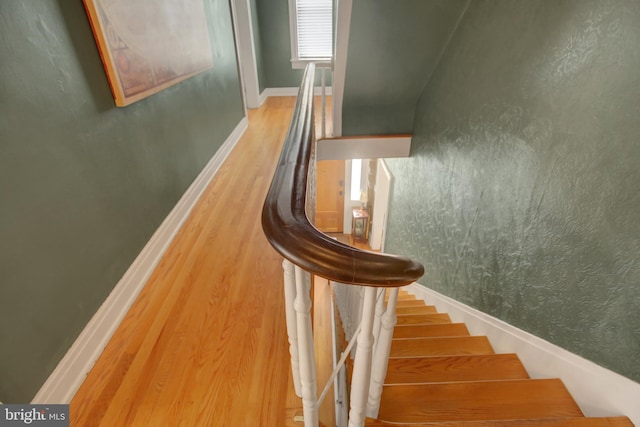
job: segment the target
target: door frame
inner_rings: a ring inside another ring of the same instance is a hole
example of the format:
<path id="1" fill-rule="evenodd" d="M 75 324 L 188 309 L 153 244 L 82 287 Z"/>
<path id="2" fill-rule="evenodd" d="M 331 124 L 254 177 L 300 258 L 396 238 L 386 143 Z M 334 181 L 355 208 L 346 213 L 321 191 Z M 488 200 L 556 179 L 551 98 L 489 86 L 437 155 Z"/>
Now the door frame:
<path id="1" fill-rule="evenodd" d="M 240 80 L 242 95 L 245 102 L 245 108 L 254 109 L 260 107 L 260 99 L 259 84 L 255 51 L 253 29 L 251 15 L 250 0 L 231 0 L 231 6 L 238 64 L 238 69 Z"/>

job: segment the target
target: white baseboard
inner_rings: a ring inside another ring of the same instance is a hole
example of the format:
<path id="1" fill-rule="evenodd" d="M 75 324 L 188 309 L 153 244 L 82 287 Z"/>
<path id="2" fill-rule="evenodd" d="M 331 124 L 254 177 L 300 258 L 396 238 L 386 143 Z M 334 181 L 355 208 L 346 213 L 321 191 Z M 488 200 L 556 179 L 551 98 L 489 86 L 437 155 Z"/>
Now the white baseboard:
<path id="1" fill-rule="evenodd" d="M 631 380 L 518 328 L 416 283 L 404 288 L 410 293 L 437 307 L 438 311 L 449 313 L 452 321 L 465 323 L 472 335 L 487 335 L 496 353 L 517 353 L 532 378 L 561 378 L 586 416 L 628 416 L 635 425 L 640 425 L 640 384 Z"/>
<path id="2" fill-rule="evenodd" d="M 107 298 L 92 318 L 32 400 L 33 404 L 65 404 L 69 403 L 102 352 L 170 244 L 202 194 L 248 126 L 248 119 L 244 117 L 189 187 L 156 231 Z"/>

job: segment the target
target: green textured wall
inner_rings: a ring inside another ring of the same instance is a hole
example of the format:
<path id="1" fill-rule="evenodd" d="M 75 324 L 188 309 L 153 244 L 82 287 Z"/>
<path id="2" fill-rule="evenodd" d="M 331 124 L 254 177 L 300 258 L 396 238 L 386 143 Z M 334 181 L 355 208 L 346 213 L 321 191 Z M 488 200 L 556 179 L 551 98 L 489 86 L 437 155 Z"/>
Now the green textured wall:
<path id="1" fill-rule="evenodd" d="M 552 0 L 473 0 L 439 65 L 420 98 L 416 113 L 412 159 L 389 161 L 395 179 L 389 223 L 387 250 L 413 256 L 425 263 L 426 273 L 420 283 L 519 327 L 630 378 L 640 382 L 640 146 L 640 49 L 640 4 L 636 1 Z"/>
<path id="2" fill-rule="evenodd" d="M 123 109 L 116 109 L 81 0 L 0 1 L 0 203 L 0 374 L 0 402 L 29 402 L 80 332 L 189 185 L 242 118 L 243 113 L 228 1 L 206 0 L 214 57 L 215 68 Z"/>
<path id="3" fill-rule="evenodd" d="M 353 2 L 343 107 L 343 135 L 406 133 L 412 132 L 416 102 L 469 0 L 356 0 Z"/>

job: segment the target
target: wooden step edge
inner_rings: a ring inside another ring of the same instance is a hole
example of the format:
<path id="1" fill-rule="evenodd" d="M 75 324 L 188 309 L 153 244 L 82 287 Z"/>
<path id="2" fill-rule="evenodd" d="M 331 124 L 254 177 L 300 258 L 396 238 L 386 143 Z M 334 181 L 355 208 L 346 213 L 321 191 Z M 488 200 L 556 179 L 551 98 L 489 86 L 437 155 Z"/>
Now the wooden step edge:
<path id="1" fill-rule="evenodd" d="M 495 354 L 494 350 L 486 336 L 459 336 L 455 337 L 437 337 L 415 338 L 406 338 L 392 339 L 390 356 L 425 356 L 429 355 L 438 356 L 450 356 L 466 354 Z"/>
<path id="2" fill-rule="evenodd" d="M 531 378 L 517 355 L 513 353 L 503 354 L 439 356 L 408 357 L 389 357 L 387 374 L 384 385 L 419 384 L 499 380 L 527 379 Z"/>
<path id="3" fill-rule="evenodd" d="M 414 426 L 435 427 L 538 427 L 635 427 L 628 417 L 620 416 L 614 417 L 576 417 L 554 418 L 523 419 L 503 420 L 467 421 L 445 422 L 405 423 L 391 423 L 370 418 L 366 418 L 365 427 L 410 427 Z"/>
<path id="4" fill-rule="evenodd" d="M 398 308 L 405 307 L 420 307 L 428 305 L 424 302 L 425 301 L 414 299 L 405 299 L 401 300 L 398 300 L 396 304 L 397 309 Z"/>
<path id="5" fill-rule="evenodd" d="M 562 382 L 557 379 L 524 379 L 493 381 L 476 381 L 414 385 L 384 385 L 379 415 L 379 419 L 399 423 L 470 421 L 584 417 L 584 415 Z"/>
<path id="6" fill-rule="evenodd" d="M 464 323 L 435 323 L 437 324 L 410 325 L 396 325 L 393 332 L 393 339 L 406 338 L 434 337 L 441 336 L 470 336 L 469 330 Z"/>
<path id="7" fill-rule="evenodd" d="M 401 315 L 422 314 L 439 314 L 436 307 L 432 305 L 419 305 L 417 306 L 401 306 L 396 308 L 396 315 Z"/>
<path id="8" fill-rule="evenodd" d="M 450 318 L 447 313 L 439 313 L 435 314 L 397 314 L 397 325 L 417 325 L 440 324 L 447 324 L 452 323 Z"/>
<path id="9" fill-rule="evenodd" d="M 400 343 L 415 342 L 436 342 L 440 341 L 444 343 L 450 342 L 461 341 L 481 341 L 485 343 L 490 345 L 490 343 L 487 336 L 483 335 L 469 335 L 467 336 L 446 336 L 424 337 L 416 337 L 394 338 L 392 340 L 392 345 L 396 342 Z"/>

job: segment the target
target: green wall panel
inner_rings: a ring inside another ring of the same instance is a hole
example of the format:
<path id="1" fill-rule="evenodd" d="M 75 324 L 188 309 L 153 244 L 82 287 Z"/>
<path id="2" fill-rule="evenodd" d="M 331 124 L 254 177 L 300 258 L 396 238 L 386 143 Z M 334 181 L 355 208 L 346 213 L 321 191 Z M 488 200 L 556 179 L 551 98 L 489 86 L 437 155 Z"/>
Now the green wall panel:
<path id="1" fill-rule="evenodd" d="M 242 104 L 228 1 L 205 0 L 214 55 L 214 68 L 125 108 L 116 109 L 82 2 L 65 0 L 0 1 L 0 191 L 0 324 L 0 402 L 29 402 L 170 210 L 243 116 Z"/>
<path id="2" fill-rule="evenodd" d="M 291 49 L 289 27 L 288 0 L 262 0 L 257 2 L 260 31 L 261 48 L 263 61 L 264 87 L 270 88 L 285 87 L 298 87 L 301 83 L 303 70 L 292 70 L 291 65 Z"/>
<path id="3" fill-rule="evenodd" d="M 353 2 L 343 108 L 343 135 L 368 134 L 409 133 L 412 129 L 415 105 L 451 35 L 468 0 L 378 0 L 372 1 L 357 0 Z"/>
<path id="4" fill-rule="evenodd" d="M 415 117 L 412 159 L 389 161 L 395 180 L 386 246 L 389 251 L 414 256 L 425 264 L 426 273 L 420 283 L 495 316 L 632 379 L 640 382 L 640 146 L 637 139 L 640 134 L 640 3 L 633 1 L 473 0 L 442 59 L 419 100 Z"/>
<path id="5" fill-rule="evenodd" d="M 262 69 L 260 77 L 264 82 L 260 81 L 260 89 L 269 88 L 296 87 L 300 86 L 304 69 L 292 69 L 291 62 L 291 47 L 288 0 L 261 0 L 256 2 L 259 23 L 261 64 Z M 331 85 L 331 73 L 327 73 L 326 80 L 327 87 Z M 320 74 L 317 70 L 316 85 L 321 85 Z"/>

